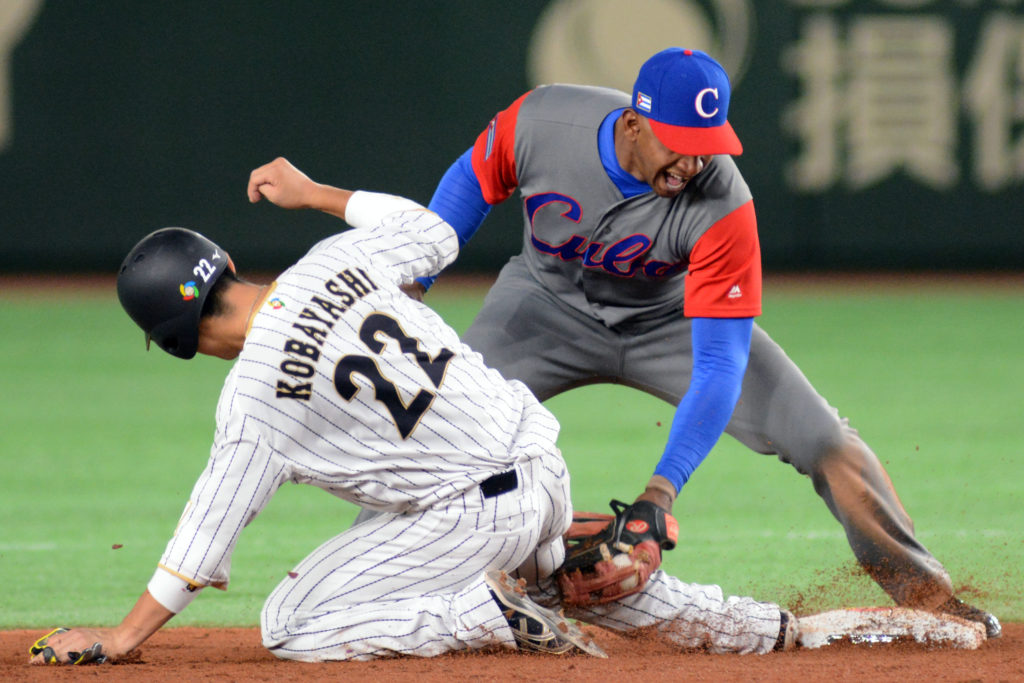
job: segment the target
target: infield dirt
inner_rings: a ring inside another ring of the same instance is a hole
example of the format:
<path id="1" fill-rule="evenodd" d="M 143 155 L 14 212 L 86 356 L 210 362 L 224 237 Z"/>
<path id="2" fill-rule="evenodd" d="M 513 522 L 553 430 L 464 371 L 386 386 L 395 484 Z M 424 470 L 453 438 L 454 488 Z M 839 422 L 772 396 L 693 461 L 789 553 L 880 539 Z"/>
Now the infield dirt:
<path id="1" fill-rule="evenodd" d="M 768 683 L 799 681 L 1024 681 L 1024 624 L 1004 624 L 1004 637 L 986 642 L 977 650 L 931 649 L 911 642 L 880 645 L 835 644 L 819 649 L 757 655 L 712 655 L 704 653 L 680 653 L 664 643 L 648 639 L 625 639 L 591 626 L 584 627 L 609 654 L 609 659 L 598 659 L 583 655 L 556 656 L 510 652 L 464 652 L 427 659 L 408 657 L 361 662 L 298 663 L 278 660 L 261 646 L 258 629 L 167 628 L 159 632 L 123 663 L 77 668 L 27 665 L 29 645 L 45 631 L 0 631 L 0 681 L 90 680 L 167 682 L 204 681 L 275 681 L 291 679 L 306 681 L 415 681 L 419 683 L 450 683 L 454 681 L 680 681 L 756 681 Z"/>

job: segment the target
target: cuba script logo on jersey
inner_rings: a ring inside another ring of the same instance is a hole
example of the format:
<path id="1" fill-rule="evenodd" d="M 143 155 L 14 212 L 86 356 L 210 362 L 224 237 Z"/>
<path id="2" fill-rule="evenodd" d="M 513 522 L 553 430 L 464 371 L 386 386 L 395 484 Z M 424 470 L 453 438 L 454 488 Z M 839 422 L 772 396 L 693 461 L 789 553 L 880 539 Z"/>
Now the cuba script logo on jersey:
<path id="1" fill-rule="evenodd" d="M 548 192 L 533 195 L 525 199 L 525 206 L 531 229 L 530 243 L 538 252 L 555 256 L 566 262 L 581 260 L 584 267 L 603 270 L 612 275 L 620 277 L 632 277 L 639 273 L 649 277 L 668 277 L 683 271 L 687 265 L 683 263 L 672 263 L 656 260 L 642 261 L 641 257 L 652 247 L 653 239 L 640 233 L 630 235 L 606 246 L 603 242 L 591 241 L 579 234 L 574 234 L 567 240 L 559 244 L 548 243 L 540 239 L 534 230 L 535 217 L 541 208 L 550 204 L 563 204 L 568 206 L 559 216 L 578 224 L 582 217 L 582 207 L 578 201 L 562 193 Z"/>

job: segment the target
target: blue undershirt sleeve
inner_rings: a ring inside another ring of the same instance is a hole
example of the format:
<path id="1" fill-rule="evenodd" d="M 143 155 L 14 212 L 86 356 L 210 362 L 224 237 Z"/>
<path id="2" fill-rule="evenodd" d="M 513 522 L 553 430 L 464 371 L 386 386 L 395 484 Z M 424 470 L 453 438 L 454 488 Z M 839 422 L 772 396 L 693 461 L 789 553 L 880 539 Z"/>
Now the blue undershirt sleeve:
<path id="1" fill-rule="evenodd" d="M 460 251 L 478 229 L 492 208 L 484 199 L 481 188 L 472 168 L 471 156 L 474 149 L 470 148 L 456 160 L 444 175 L 438 185 L 428 207 L 452 226 L 457 234 Z M 431 287 L 437 276 L 416 279 L 427 289 Z"/>
<path id="2" fill-rule="evenodd" d="M 654 472 L 668 479 L 679 491 L 719 439 L 731 417 L 740 394 L 741 386 L 748 360 L 753 318 L 722 319 L 710 318 L 693 318 L 692 326 L 693 370 L 689 388 L 676 409 L 665 450 Z"/>

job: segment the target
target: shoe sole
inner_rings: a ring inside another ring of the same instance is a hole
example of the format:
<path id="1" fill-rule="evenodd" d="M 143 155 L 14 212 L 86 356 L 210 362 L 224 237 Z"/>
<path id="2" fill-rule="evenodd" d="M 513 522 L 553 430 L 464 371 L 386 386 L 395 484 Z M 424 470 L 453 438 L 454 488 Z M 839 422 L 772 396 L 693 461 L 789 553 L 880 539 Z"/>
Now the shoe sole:
<path id="1" fill-rule="evenodd" d="M 519 611 L 541 622 L 560 638 L 567 640 L 586 653 L 599 658 L 607 658 L 607 654 L 597 645 L 595 641 L 580 630 L 577 626 L 554 611 L 536 604 L 525 595 L 525 590 L 516 583 L 506 572 L 498 570 L 489 570 L 484 574 L 487 584 L 502 603 L 509 608 Z"/>

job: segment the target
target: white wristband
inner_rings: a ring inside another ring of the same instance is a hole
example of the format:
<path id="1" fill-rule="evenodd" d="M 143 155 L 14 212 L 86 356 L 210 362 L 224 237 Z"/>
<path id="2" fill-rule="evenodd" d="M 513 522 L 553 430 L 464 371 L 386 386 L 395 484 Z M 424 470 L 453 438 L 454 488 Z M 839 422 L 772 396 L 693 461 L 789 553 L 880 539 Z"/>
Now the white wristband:
<path id="1" fill-rule="evenodd" d="M 350 197 L 346 206 L 345 221 L 350 225 L 357 228 L 369 228 L 377 226 L 385 216 L 399 211 L 423 209 L 421 205 L 410 199 L 389 194 L 361 191 L 356 191 Z"/>
<path id="2" fill-rule="evenodd" d="M 179 613 L 192 602 L 202 587 L 195 586 L 178 576 L 162 568 L 158 567 L 148 584 L 147 588 L 150 594 L 164 607 L 175 614 Z"/>

